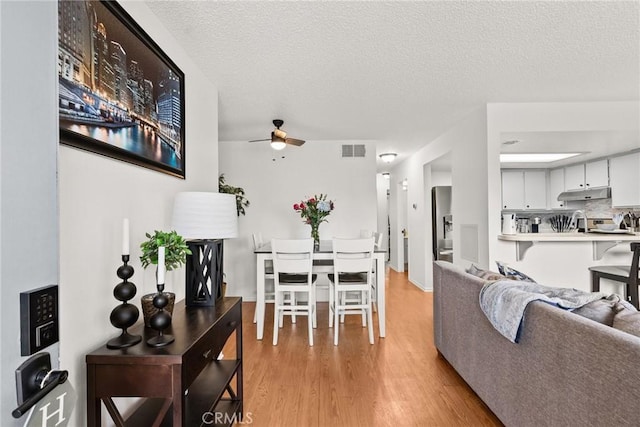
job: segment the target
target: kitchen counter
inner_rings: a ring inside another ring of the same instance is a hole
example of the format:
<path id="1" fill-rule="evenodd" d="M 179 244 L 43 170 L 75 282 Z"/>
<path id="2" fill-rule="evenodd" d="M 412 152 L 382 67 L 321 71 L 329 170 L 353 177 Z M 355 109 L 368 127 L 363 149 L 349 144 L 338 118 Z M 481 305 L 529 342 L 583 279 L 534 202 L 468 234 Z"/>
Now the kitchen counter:
<path id="1" fill-rule="evenodd" d="M 591 232 L 587 233 L 581 232 L 573 232 L 555 233 L 521 233 L 513 235 L 499 235 L 498 239 L 504 241 L 511 241 L 516 243 L 516 259 L 519 261 L 523 259 L 526 252 L 535 242 L 591 242 L 593 247 L 593 259 L 597 260 L 601 259 L 604 253 L 619 243 L 626 242 L 640 241 L 640 233 L 603 233 Z"/>
<path id="2" fill-rule="evenodd" d="M 497 237 L 501 240 L 510 241 L 613 241 L 635 241 L 640 240 L 640 233 L 622 233 L 572 232 L 565 232 L 561 233 L 555 232 L 550 233 L 520 233 L 513 235 L 506 235 L 502 234 Z"/>

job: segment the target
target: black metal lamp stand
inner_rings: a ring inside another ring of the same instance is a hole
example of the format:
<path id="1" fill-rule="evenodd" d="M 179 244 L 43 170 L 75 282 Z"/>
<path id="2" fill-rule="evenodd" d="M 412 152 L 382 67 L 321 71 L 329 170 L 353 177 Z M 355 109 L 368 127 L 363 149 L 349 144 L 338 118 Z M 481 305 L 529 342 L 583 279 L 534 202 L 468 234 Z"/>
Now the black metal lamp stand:
<path id="1" fill-rule="evenodd" d="M 122 255 L 123 265 L 117 269 L 117 275 L 123 281 L 114 288 L 113 294 L 116 299 L 123 302 L 113 309 L 110 315 L 110 322 L 114 327 L 122 329 L 121 335 L 108 341 L 107 347 L 111 349 L 117 349 L 130 347 L 140 342 L 142 338 L 140 335 L 132 335 L 127 332 L 128 328 L 135 324 L 139 316 L 139 309 L 134 305 L 127 303 L 127 301 L 135 297 L 137 289 L 134 283 L 127 281 L 134 275 L 134 270 L 132 266 L 128 265 L 129 255 Z"/>

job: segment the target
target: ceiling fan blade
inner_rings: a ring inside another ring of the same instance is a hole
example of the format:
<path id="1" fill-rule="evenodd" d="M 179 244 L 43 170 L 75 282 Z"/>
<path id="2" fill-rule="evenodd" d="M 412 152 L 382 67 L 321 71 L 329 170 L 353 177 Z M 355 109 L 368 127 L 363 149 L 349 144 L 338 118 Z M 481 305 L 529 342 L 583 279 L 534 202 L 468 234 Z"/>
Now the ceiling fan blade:
<path id="1" fill-rule="evenodd" d="M 286 144 L 288 144 L 296 146 L 300 146 L 304 144 L 306 142 L 303 140 L 291 138 L 286 138 L 285 141 Z"/>
<path id="2" fill-rule="evenodd" d="M 292 138 L 287 138 L 287 133 L 279 128 L 285 123 L 281 119 L 276 119 L 272 121 L 276 127 L 271 133 L 271 138 L 267 139 L 252 140 L 248 142 L 263 142 L 270 141 L 273 149 L 280 149 L 284 148 L 283 142 L 285 144 L 296 146 L 301 146 L 306 142 L 303 140 Z M 276 146 L 280 145 L 280 147 Z"/>

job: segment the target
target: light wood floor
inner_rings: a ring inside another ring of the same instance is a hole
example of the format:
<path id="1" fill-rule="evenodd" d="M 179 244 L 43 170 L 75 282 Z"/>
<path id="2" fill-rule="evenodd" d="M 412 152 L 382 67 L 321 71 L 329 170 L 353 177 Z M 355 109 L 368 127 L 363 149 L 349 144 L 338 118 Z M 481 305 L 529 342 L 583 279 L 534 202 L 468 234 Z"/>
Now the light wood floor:
<path id="1" fill-rule="evenodd" d="M 340 329 L 340 345 L 333 346 L 333 329 L 328 327 L 328 303 L 320 303 L 318 310 L 318 327 L 315 331 L 313 348 L 308 346 L 306 318 L 301 317 L 294 326 L 286 316 L 277 347 L 272 345 L 273 311 L 268 303 L 264 340 L 256 340 L 256 327 L 252 322 L 254 303 L 243 303 L 244 397 L 245 422 L 255 426 L 496 426 L 502 425 L 444 359 L 438 356 L 433 343 L 432 294 L 421 291 L 408 282 L 405 275 L 391 270 L 387 276 L 387 338 L 378 339 L 377 318 L 374 313 L 375 345 L 368 344 L 367 329 L 362 327 L 360 316 L 349 316 Z M 231 348 L 224 352 L 231 355 Z"/>

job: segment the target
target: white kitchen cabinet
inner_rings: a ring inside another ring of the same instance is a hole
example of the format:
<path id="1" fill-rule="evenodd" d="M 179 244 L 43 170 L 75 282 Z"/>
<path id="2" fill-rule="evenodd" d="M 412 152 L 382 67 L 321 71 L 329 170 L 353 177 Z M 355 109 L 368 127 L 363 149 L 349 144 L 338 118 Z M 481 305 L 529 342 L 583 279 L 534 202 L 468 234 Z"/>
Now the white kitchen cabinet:
<path id="1" fill-rule="evenodd" d="M 524 176 L 522 170 L 502 170 L 502 203 L 503 209 L 523 209 L 524 203 Z"/>
<path id="2" fill-rule="evenodd" d="M 549 175 L 549 200 L 548 204 L 549 208 L 561 208 L 565 207 L 565 201 L 558 201 L 557 198 L 559 194 L 565 191 L 565 169 L 560 168 L 556 169 L 550 170 Z"/>
<path id="3" fill-rule="evenodd" d="M 610 179 L 612 202 L 612 207 L 633 207 L 640 206 L 640 151 L 632 154 L 610 158 Z"/>
<path id="4" fill-rule="evenodd" d="M 608 159 L 591 162 L 585 164 L 585 188 L 605 187 L 609 185 L 609 178 Z"/>
<path id="5" fill-rule="evenodd" d="M 545 209 L 547 201 L 546 188 L 546 172 L 542 170 L 532 170 L 534 171 L 524 170 L 524 209 Z"/>
<path id="6" fill-rule="evenodd" d="M 585 164 L 576 164 L 564 168 L 565 176 L 565 189 L 570 190 L 584 189 L 585 173 Z"/>
<path id="7" fill-rule="evenodd" d="M 609 185 L 609 178 L 608 163 L 607 159 L 592 162 L 579 164 L 568 166 L 564 168 L 565 174 L 565 186 L 566 190 L 579 190 L 598 187 L 604 187 Z"/>
<path id="8" fill-rule="evenodd" d="M 502 170 L 502 203 L 503 209 L 546 209 L 546 172 L 542 170 Z"/>

